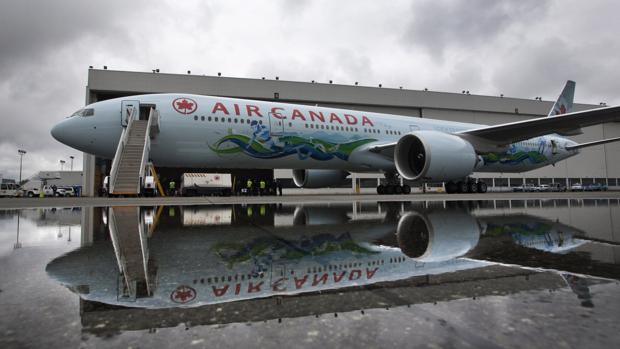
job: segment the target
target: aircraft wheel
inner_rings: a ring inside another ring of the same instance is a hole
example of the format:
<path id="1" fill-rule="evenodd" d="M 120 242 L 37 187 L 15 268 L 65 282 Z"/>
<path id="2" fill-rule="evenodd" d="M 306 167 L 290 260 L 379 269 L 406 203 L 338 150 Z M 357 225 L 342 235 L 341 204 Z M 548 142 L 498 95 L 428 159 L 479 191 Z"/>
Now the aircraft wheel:
<path id="1" fill-rule="evenodd" d="M 385 190 L 385 194 L 391 195 L 394 194 L 394 186 L 390 185 L 386 186 Z"/>
<path id="2" fill-rule="evenodd" d="M 456 184 L 457 186 L 457 193 L 467 193 L 468 191 L 468 185 L 466 182 L 460 181 Z"/>
<path id="3" fill-rule="evenodd" d="M 381 185 L 377 186 L 377 194 L 378 194 L 382 195 L 385 194 L 385 186 Z"/>
<path id="4" fill-rule="evenodd" d="M 487 184 L 484 182 L 481 181 L 477 183 L 477 192 L 480 193 L 486 193 L 488 188 L 487 189 Z"/>
<path id="5" fill-rule="evenodd" d="M 405 184 L 405 185 L 402 186 L 402 193 L 405 194 L 410 194 L 411 192 L 411 188 L 410 186 Z"/>
<path id="6" fill-rule="evenodd" d="M 397 185 L 395 186 L 394 187 L 394 193 L 398 195 L 402 194 L 403 190 L 403 188 L 401 186 Z"/>
<path id="7" fill-rule="evenodd" d="M 470 193 L 476 193 L 477 191 L 477 187 L 476 182 L 472 182 L 474 181 L 467 183 L 467 192 Z"/>

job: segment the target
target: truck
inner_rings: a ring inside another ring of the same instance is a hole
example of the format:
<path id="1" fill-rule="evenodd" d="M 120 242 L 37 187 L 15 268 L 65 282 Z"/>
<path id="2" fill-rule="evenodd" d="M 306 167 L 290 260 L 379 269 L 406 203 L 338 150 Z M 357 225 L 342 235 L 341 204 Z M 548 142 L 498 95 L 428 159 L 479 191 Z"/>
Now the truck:
<path id="1" fill-rule="evenodd" d="M 22 196 L 33 197 L 37 197 L 41 196 L 41 189 L 44 197 L 53 196 L 60 197 L 65 196 L 65 190 L 61 188 L 56 188 L 55 192 L 53 186 L 49 185 L 43 185 L 42 187 L 38 186 L 32 186 L 22 187 Z"/>
<path id="2" fill-rule="evenodd" d="M 181 178 L 180 191 L 182 196 L 202 196 L 209 195 L 230 196 L 232 192 L 232 179 L 231 174 L 219 173 L 184 173 Z"/>

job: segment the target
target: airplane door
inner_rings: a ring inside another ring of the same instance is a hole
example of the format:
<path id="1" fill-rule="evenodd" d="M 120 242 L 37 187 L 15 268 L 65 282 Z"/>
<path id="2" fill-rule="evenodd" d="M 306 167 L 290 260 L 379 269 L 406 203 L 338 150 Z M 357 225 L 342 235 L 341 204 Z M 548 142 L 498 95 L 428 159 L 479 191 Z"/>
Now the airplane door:
<path id="1" fill-rule="evenodd" d="M 550 140 L 551 144 L 552 154 L 556 154 L 558 153 L 557 146 L 557 142 L 554 140 Z"/>
<path id="2" fill-rule="evenodd" d="M 286 118 L 282 115 L 277 113 L 270 112 L 269 114 L 270 134 L 274 136 L 279 136 L 284 134 L 284 125 L 285 123 L 284 118 Z"/>
<path id="3" fill-rule="evenodd" d="M 123 100 L 121 103 L 121 126 L 126 127 L 128 123 L 129 117 L 133 109 L 139 110 L 140 101 L 128 100 Z"/>
<path id="4" fill-rule="evenodd" d="M 277 265 L 272 265 L 271 276 L 271 283 L 272 285 L 276 283 L 281 282 L 287 276 L 286 269 L 286 265 L 279 265 L 275 264 Z"/>

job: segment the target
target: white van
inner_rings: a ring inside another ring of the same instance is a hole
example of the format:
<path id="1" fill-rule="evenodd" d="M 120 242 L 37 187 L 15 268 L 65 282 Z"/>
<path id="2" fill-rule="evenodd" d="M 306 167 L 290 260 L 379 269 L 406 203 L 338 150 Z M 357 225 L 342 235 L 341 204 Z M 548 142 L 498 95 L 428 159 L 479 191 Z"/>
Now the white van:
<path id="1" fill-rule="evenodd" d="M 19 188 L 17 184 L 11 183 L 2 183 L 4 184 L 0 184 L 0 197 L 14 197 L 19 196 Z"/>

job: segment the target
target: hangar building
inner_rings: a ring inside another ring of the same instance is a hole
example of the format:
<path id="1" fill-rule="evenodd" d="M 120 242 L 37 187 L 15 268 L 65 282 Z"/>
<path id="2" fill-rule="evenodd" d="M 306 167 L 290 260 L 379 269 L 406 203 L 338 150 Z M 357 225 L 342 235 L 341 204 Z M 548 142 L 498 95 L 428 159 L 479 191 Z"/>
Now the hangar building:
<path id="1" fill-rule="evenodd" d="M 257 79 L 185 74 L 169 74 L 89 69 L 86 93 L 86 104 L 118 97 L 142 94 L 170 92 L 264 100 L 386 113 L 493 125 L 547 115 L 554 101 L 541 100 L 442 92 L 375 86 L 377 87 L 323 83 L 287 81 L 276 79 Z M 620 142 L 582 149 L 581 154 L 551 166 L 519 174 L 474 173 L 474 177 L 483 179 L 491 188 L 515 186 L 524 183 L 545 184 L 553 181 L 568 184 L 576 182 L 588 183 L 599 182 L 614 187 L 620 184 Z M 110 161 L 84 154 L 83 194 L 87 196 L 97 195 L 98 189 L 110 166 Z M 583 134 L 572 138 L 578 143 L 620 136 L 620 122 L 615 122 L 585 128 Z M 379 175 L 353 174 L 353 181 L 364 187 L 375 188 Z M 291 170 L 275 170 L 275 177 L 291 179 Z M 574 103 L 574 111 L 596 108 L 600 106 Z M 166 175 L 176 176 L 181 169 L 159 169 Z M 267 174 L 256 172 L 260 176 L 272 176 L 271 171 Z M 563 83 L 558 82 L 558 95 Z M 350 180 L 345 186 L 353 187 Z"/>

